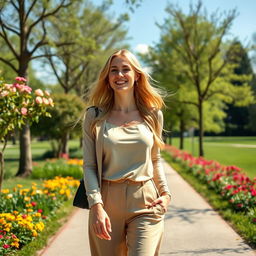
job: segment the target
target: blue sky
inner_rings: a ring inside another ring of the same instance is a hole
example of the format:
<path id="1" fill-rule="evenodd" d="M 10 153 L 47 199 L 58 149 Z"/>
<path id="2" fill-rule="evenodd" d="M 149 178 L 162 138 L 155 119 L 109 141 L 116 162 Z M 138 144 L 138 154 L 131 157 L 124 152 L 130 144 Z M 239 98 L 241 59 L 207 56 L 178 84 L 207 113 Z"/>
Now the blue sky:
<path id="1" fill-rule="evenodd" d="M 136 50 L 136 47 L 141 44 L 152 45 L 159 40 L 160 34 L 160 29 L 154 24 L 157 22 L 162 24 L 166 15 L 165 9 L 168 3 L 177 4 L 186 12 L 189 10 L 189 3 L 197 3 L 197 0 L 174 0 L 170 1 L 164 0 L 142 0 L 141 6 L 136 9 L 135 12 L 130 14 L 130 20 L 127 24 L 128 32 L 128 36 L 132 38 L 129 42 L 132 47 L 132 50 Z M 226 11 L 236 8 L 238 12 L 238 15 L 234 21 L 230 31 L 232 35 L 238 38 L 245 45 L 249 44 L 252 38 L 253 33 L 256 33 L 256 23 L 255 19 L 256 13 L 256 0 L 202 0 L 203 4 L 209 14 L 210 14 L 218 9 L 220 13 Z M 125 0 L 113 0 L 113 6 L 110 11 L 117 15 L 125 11 L 128 8 L 125 4 Z M 95 5 L 103 1 L 100 0 L 94 0 Z"/>
<path id="2" fill-rule="evenodd" d="M 188 12 L 190 3 L 196 4 L 198 0 L 146 0 L 142 0 L 141 6 L 135 9 L 134 13 L 130 13 L 130 21 L 126 23 L 126 25 L 128 32 L 128 37 L 132 38 L 128 42 L 131 46 L 131 50 L 135 53 L 144 49 L 148 45 L 152 46 L 160 39 L 160 29 L 154 24 L 157 23 L 162 24 L 166 15 L 165 9 L 168 3 L 177 4 L 181 7 L 184 12 Z M 226 11 L 236 8 L 238 12 L 238 15 L 234 21 L 230 31 L 233 37 L 237 37 L 246 47 L 251 41 L 253 33 L 256 33 L 256 0 L 202 0 L 203 6 L 207 11 L 210 14 L 218 9 L 220 13 Z M 110 10 L 110 16 L 115 17 L 122 13 L 129 11 L 125 2 L 125 0 L 113 0 L 113 4 Z M 48 83 L 56 83 L 56 79 L 52 76 L 45 70 L 38 68 L 37 72 L 37 76 L 42 77 L 47 77 Z M 102 3 L 102 0 L 90 0 L 96 5 Z M 256 72 L 256 67 L 253 68 Z"/>

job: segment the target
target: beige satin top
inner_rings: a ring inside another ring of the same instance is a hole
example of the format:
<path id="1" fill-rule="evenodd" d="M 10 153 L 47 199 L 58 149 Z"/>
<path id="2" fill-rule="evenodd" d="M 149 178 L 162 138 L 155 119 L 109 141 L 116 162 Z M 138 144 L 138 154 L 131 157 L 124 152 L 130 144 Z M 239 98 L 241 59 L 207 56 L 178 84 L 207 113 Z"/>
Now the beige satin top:
<path id="1" fill-rule="evenodd" d="M 145 122 L 136 124 L 132 124 L 128 126 L 118 126 L 108 122 L 106 122 L 103 141 L 103 171 L 102 176 L 104 180 L 118 181 L 126 179 L 134 181 L 145 181 L 153 178 L 153 167 L 151 159 L 151 149 L 154 143 L 152 134 Z"/>

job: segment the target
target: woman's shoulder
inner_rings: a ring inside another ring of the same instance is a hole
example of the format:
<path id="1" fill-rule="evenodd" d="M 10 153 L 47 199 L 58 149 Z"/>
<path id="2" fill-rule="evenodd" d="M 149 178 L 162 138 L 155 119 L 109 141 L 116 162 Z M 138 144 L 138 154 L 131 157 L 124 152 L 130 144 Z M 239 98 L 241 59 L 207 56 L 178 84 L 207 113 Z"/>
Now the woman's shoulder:
<path id="1" fill-rule="evenodd" d="M 162 110 L 154 107 L 152 107 L 150 111 L 155 115 L 156 115 L 158 119 L 162 119 L 163 118 L 163 114 Z"/>
<path id="2" fill-rule="evenodd" d="M 102 111 L 103 113 L 103 109 L 97 106 L 90 106 L 86 108 L 86 115 L 97 117 Z"/>

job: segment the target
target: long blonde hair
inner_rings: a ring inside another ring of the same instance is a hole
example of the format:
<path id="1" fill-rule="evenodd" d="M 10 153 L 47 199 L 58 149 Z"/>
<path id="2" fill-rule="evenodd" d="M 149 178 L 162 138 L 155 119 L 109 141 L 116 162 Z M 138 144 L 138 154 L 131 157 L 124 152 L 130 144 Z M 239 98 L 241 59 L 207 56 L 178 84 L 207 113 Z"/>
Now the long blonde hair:
<path id="1" fill-rule="evenodd" d="M 162 139 L 160 123 L 158 121 L 158 110 L 162 109 L 163 106 L 165 106 L 162 95 L 162 91 L 158 88 L 154 87 L 150 84 L 151 77 L 147 72 L 143 70 L 135 56 L 129 51 L 125 49 L 123 49 L 115 52 L 109 57 L 105 65 L 100 72 L 98 79 L 92 86 L 89 91 L 88 98 L 89 99 L 88 104 L 90 106 L 96 106 L 103 109 L 103 114 L 98 118 L 96 118 L 92 125 L 92 130 L 94 131 L 96 122 L 100 120 L 104 120 L 107 116 L 113 107 L 114 103 L 114 91 L 109 85 L 108 77 L 111 63 L 114 57 L 121 56 L 125 57 L 132 67 L 137 74 L 139 74 L 139 78 L 136 85 L 134 87 L 134 94 L 136 105 L 141 115 L 150 127 L 154 135 L 155 140 L 158 146 L 161 148 L 165 145 Z"/>

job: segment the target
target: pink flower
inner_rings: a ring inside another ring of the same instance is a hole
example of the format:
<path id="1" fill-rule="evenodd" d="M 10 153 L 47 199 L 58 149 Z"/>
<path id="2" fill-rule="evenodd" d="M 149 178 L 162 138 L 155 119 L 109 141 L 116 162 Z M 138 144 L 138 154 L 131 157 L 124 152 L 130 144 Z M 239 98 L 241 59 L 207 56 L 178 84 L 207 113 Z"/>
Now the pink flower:
<path id="1" fill-rule="evenodd" d="M 43 102 L 45 105 L 49 105 L 49 100 L 47 98 L 43 98 Z"/>
<path id="2" fill-rule="evenodd" d="M 31 93 L 32 89 L 31 87 L 27 86 L 23 86 L 22 91 L 23 92 Z"/>
<path id="3" fill-rule="evenodd" d="M 8 95 L 9 93 L 9 92 L 5 90 L 1 92 L 0 95 L 2 97 L 4 97 Z"/>
<path id="4" fill-rule="evenodd" d="M 26 82 L 27 80 L 23 77 L 16 77 L 15 80 L 21 82 Z"/>
<path id="5" fill-rule="evenodd" d="M 37 104 L 42 104 L 43 102 L 42 98 L 39 96 L 37 96 L 35 100 Z"/>
<path id="6" fill-rule="evenodd" d="M 44 95 L 43 91 L 41 89 L 37 89 L 36 91 L 35 89 L 35 93 L 38 97 L 39 96 L 43 97 Z"/>
<path id="7" fill-rule="evenodd" d="M 49 98 L 48 101 L 49 101 L 49 105 L 53 107 L 54 105 L 52 98 Z"/>
<path id="8" fill-rule="evenodd" d="M 17 91 L 16 87 L 12 87 L 11 89 L 10 87 L 10 91 L 14 93 Z"/>
<path id="9" fill-rule="evenodd" d="M 23 87 L 23 85 L 16 83 L 14 84 L 13 85 L 20 91 Z"/>
<path id="10" fill-rule="evenodd" d="M 45 92 L 44 92 L 46 96 L 48 96 L 49 98 L 50 94 L 46 89 Z"/>
<path id="11" fill-rule="evenodd" d="M 0 235 L 0 239 L 1 239 L 5 236 L 2 235 Z"/>
<path id="12" fill-rule="evenodd" d="M 11 84 L 4 84 L 5 88 L 9 90 L 14 86 Z"/>
<path id="13" fill-rule="evenodd" d="M 37 211 L 38 213 L 42 213 L 44 211 L 42 209 L 38 209 Z"/>
<path id="14" fill-rule="evenodd" d="M 23 107 L 21 109 L 21 114 L 23 115 L 27 115 L 27 108 Z"/>

